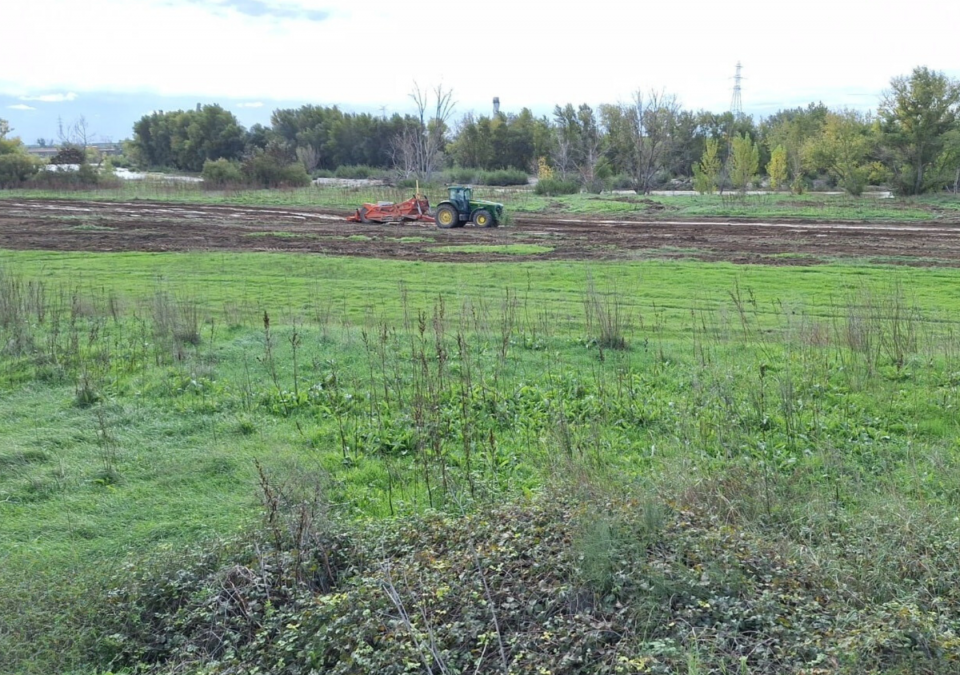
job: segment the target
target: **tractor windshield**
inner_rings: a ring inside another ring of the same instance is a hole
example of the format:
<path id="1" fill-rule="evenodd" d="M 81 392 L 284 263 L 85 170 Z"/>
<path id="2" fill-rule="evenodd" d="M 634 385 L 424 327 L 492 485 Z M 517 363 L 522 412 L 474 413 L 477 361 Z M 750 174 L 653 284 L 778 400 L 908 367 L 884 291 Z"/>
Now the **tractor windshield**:
<path id="1" fill-rule="evenodd" d="M 464 188 L 463 191 L 463 197 L 468 201 L 472 200 L 472 188 Z"/>

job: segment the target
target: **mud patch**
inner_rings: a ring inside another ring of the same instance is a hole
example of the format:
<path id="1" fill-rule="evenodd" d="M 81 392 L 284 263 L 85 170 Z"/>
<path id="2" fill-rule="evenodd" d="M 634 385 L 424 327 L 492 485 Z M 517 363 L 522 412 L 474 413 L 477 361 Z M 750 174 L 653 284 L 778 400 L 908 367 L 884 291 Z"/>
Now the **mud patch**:
<path id="1" fill-rule="evenodd" d="M 960 223 L 933 221 L 902 224 L 793 221 L 750 222 L 725 219 L 653 220 L 640 212 L 619 218 L 513 214 L 511 227 L 438 229 L 421 225 L 365 225 L 345 222 L 347 213 L 317 208 L 288 208 L 134 202 L 22 199 L 0 200 L 0 248 L 15 250 L 102 251 L 270 251 L 431 261 L 477 262 L 519 260 L 633 260 L 659 257 L 783 265 L 812 264 L 851 259 L 915 266 L 960 266 Z"/>

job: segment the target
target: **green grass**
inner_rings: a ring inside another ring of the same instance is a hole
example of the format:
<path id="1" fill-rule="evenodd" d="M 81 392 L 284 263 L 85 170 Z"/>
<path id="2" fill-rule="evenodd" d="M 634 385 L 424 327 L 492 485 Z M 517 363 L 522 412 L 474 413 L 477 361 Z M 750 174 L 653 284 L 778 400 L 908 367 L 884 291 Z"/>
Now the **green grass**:
<path id="1" fill-rule="evenodd" d="M 329 497 L 351 516 L 365 520 L 436 509 L 456 511 L 462 494 L 483 503 L 538 489 L 562 461 L 631 482 L 670 470 L 712 477 L 740 467 L 763 468 L 765 479 L 830 484 L 852 514 L 882 493 L 952 508 L 960 504 L 960 428 L 956 422 L 960 399 L 960 270 L 841 264 L 789 268 L 676 262 L 448 264 L 273 254 L 105 254 L 0 251 L 0 590 L 0 672 L 49 672 L 89 666 L 101 583 L 127 562 L 237 532 L 257 518 L 257 462 L 283 482 L 299 475 L 324 476 Z"/>
<path id="2" fill-rule="evenodd" d="M 432 243 L 436 241 L 435 238 L 430 237 L 414 236 L 407 236 L 405 237 L 395 238 L 391 238 L 392 240 L 397 241 L 401 243 Z"/>
<path id="3" fill-rule="evenodd" d="M 544 253 L 548 253 L 554 250 L 552 247 L 529 244 L 510 244 L 506 245 L 454 245 L 430 247 L 426 249 L 431 252 L 446 253 L 462 253 L 469 254 L 498 253 L 512 255 L 531 255 Z"/>
<path id="4" fill-rule="evenodd" d="M 273 237 L 294 239 L 305 238 L 316 239 L 320 237 L 317 234 L 285 231 L 270 231 L 266 232 L 258 232 L 246 233 L 242 236 L 249 237 Z"/>
<path id="5" fill-rule="evenodd" d="M 552 197 L 525 196 L 509 206 L 515 211 L 542 212 L 608 216 L 612 218 L 641 216 L 661 219 L 682 218 L 729 217 L 757 219 L 785 219 L 832 220 L 857 222 L 868 221 L 909 221 L 939 219 L 956 219 L 958 199 L 948 195 L 927 196 L 907 199 L 881 199 L 871 196 L 856 198 L 843 195 L 797 195 L 771 193 L 763 195 L 709 195 L 687 196 L 594 195 L 586 194 Z"/>
<path id="6" fill-rule="evenodd" d="M 354 325 L 379 317 L 394 323 L 402 320 L 401 285 L 411 306 L 430 306 L 441 288 L 451 303 L 474 302 L 499 303 L 508 287 L 532 304 L 547 303 L 564 319 L 565 330 L 574 330 L 582 321 L 583 290 L 588 276 L 600 287 L 618 288 L 633 311 L 648 314 L 655 303 L 671 331 L 687 323 L 691 310 L 715 310 L 729 303 L 728 292 L 736 284 L 753 291 L 761 317 L 774 316 L 779 303 L 802 304 L 807 313 L 830 318 L 849 295 L 865 284 L 899 280 L 925 309 L 944 313 L 960 310 L 960 292 L 955 283 L 956 271 L 945 268 L 892 268 L 879 265 L 834 264 L 790 268 L 679 261 L 656 261 L 629 263 L 530 262 L 490 265 L 479 263 L 434 263 L 262 253 L 70 253 L 0 251 L 0 268 L 15 269 L 52 287 L 64 284 L 92 294 L 118 293 L 129 304 L 148 300 L 160 289 L 176 296 L 195 298 L 205 312 L 235 320 L 257 318 L 265 309 L 280 316 L 314 316 L 318 307 L 330 309 L 336 319 Z"/>

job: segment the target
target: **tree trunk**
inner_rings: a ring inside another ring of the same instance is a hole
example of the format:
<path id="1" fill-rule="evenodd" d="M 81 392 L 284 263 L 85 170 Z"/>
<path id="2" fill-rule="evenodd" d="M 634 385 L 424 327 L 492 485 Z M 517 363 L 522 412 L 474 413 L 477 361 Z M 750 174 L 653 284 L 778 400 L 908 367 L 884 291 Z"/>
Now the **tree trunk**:
<path id="1" fill-rule="evenodd" d="M 915 185 L 915 190 L 914 194 L 920 195 L 923 182 L 923 144 L 919 143 L 917 150 L 918 155 L 917 160 L 917 165 Z"/>

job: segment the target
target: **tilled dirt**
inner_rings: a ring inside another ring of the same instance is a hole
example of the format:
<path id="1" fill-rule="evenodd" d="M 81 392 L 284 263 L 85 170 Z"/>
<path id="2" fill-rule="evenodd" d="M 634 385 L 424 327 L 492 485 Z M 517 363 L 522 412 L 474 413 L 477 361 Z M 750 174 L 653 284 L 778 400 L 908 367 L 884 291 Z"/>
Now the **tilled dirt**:
<path id="1" fill-rule="evenodd" d="M 321 209 L 131 202 L 0 199 L 0 249 L 76 251 L 256 251 L 291 252 L 417 260 L 474 262 L 516 260 L 623 260 L 653 258 L 678 258 L 787 265 L 807 264 L 843 258 L 912 265 L 960 266 L 960 222 L 880 223 L 795 222 L 753 222 L 715 219 L 676 221 L 515 214 L 510 227 L 486 229 L 469 227 L 447 230 L 417 224 L 387 225 L 347 223 L 345 212 Z M 490 247 L 531 243 L 542 249 L 505 251 Z M 449 249 L 467 246 L 469 252 Z"/>

